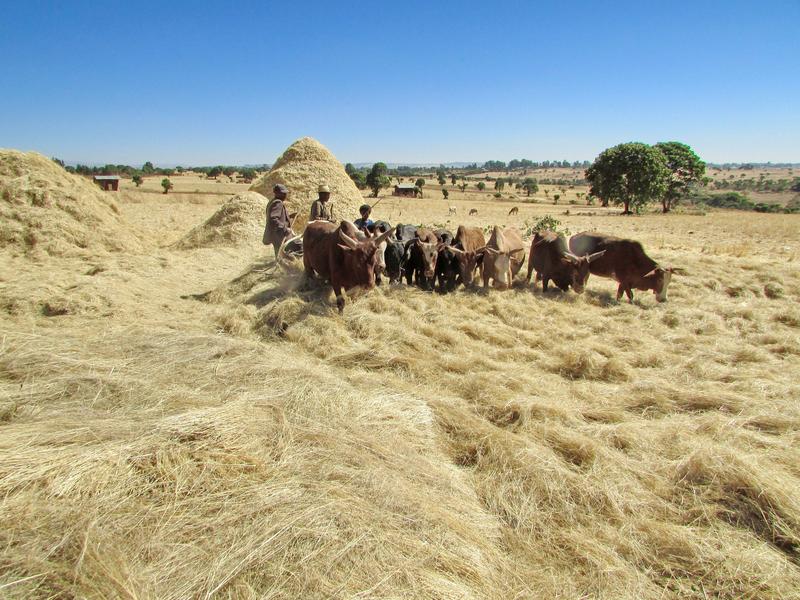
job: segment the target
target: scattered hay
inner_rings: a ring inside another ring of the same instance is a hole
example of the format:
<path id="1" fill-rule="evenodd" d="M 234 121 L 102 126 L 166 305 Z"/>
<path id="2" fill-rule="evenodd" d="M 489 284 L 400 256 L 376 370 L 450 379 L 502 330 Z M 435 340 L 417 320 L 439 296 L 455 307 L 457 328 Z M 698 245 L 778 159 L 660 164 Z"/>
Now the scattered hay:
<path id="1" fill-rule="evenodd" d="M 191 249 L 205 247 L 228 247 L 251 246 L 261 243 L 266 221 L 266 208 L 268 201 L 263 195 L 252 191 L 248 191 L 234 196 L 227 201 L 207 220 L 202 224 L 189 231 L 186 235 L 174 244 L 174 248 L 185 249 Z"/>
<path id="2" fill-rule="evenodd" d="M 49 158 L 37 153 L 0 149 L 0 248 L 9 248 L 15 253 L 61 256 L 82 256 L 102 251 L 123 251 L 136 252 L 142 250 L 141 242 L 118 214 L 119 210 L 109 193 L 103 192 L 86 178 L 69 173 Z"/>
<path id="3" fill-rule="evenodd" d="M 334 209 L 334 216 L 338 219 L 352 219 L 358 216 L 358 208 L 363 202 L 362 194 L 345 171 L 343 166 L 328 149 L 317 141 L 309 137 L 304 137 L 293 143 L 276 161 L 269 173 L 253 184 L 250 189 L 271 198 L 273 185 L 280 183 L 286 185 L 290 192 L 286 202 L 289 212 L 299 212 L 294 229 L 299 232 L 308 220 L 311 204 L 317 197 L 317 192 L 319 184 L 327 184 L 331 191 L 331 199 Z"/>

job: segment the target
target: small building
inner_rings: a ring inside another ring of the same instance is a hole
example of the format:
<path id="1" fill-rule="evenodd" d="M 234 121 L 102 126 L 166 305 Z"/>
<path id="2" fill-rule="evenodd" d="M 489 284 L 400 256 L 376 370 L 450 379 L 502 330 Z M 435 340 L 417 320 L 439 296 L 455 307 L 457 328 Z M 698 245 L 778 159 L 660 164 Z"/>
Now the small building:
<path id="1" fill-rule="evenodd" d="M 118 191 L 119 187 L 120 176 L 111 176 L 101 175 L 99 176 L 94 176 L 93 178 L 94 182 L 98 184 L 104 191 Z"/>
<path id="2" fill-rule="evenodd" d="M 392 195 L 396 196 L 415 197 L 417 188 L 413 183 L 401 183 L 395 185 Z"/>

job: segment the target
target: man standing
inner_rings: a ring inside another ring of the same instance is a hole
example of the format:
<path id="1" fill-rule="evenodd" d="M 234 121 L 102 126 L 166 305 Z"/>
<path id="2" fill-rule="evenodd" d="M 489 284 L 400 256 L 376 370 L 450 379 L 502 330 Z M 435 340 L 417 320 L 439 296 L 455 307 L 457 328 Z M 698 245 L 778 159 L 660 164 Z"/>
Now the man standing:
<path id="1" fill-rule="evenodd" d="M 274 198 L 268 204 L 266 210 L 267 222 L 263 238 L 263 244 L 272 244 L 274 249 L 276 258 L 281 245 L 284 239 L 291 235 L 291 230 L 288 212 L 285 206 L 284 201 L 288 194 L 288 190 L 283 184 L 276 184 L 273 189 Z"/>
<path id="2" fill-rule="evenodd" d="M 310 220 L 325 220 L 331 222 L 335 222 L 332 204 L 329 202 L 330 198 L 330 190 L 328 186 L 323 184 L 318 187 L 318 199 L 313 202 L 311 208 Z"/>

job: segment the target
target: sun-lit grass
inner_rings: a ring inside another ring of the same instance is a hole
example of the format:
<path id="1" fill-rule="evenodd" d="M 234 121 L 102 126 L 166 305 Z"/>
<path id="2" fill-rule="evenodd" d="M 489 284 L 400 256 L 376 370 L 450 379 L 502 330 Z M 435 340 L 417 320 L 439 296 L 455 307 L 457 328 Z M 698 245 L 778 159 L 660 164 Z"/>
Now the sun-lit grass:
<path id="1" fill-rule="evenodd" d="M 511 204 L 476 196 L 380 201 L 374 216 L 400 222 L 444 225 L 518 225 L 550 213 L 573 232 L 591 228 L 639 239 L 653 258 L 686 270 L 673 278 L 667 305 L 640 291 L 633 305 L 614 302 L 615 282 L 591 277 L 585 294 L 533 291 L 520 285 L 507 292 L 460 291 L 447 297 L 397 285 L 353 295 L 340 317 L 326 287 L 297 292 L 297 277 L 272 270 L 271 250 L 222 248 L 173 249 L 168 246 L 214 213 L 224 195 L 193 203 L 181 196 L 124 190 L 118 201 L 121 215 L 146 247 L 142 253 L 42 259 L 4 256 L 0 270 L 0 593 L 7 597 L 458 598 L 793 598 L 800 589 L 800 382 L 800 272 L 797 261 L 800 219 L 790 215 L 725 214 L 624 217 L 608 210 L 521 203 L 518 217 L 507 217 Z"/>

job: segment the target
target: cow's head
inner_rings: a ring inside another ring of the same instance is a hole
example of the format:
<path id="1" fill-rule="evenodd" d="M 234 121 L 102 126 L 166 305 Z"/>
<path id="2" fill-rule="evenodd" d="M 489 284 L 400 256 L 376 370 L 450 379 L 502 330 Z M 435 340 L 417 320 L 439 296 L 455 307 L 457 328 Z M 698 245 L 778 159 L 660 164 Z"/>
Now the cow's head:
<path id="1" fill-rule="evenodd" d="M 450 247 L 450 249 L 455 255 L 458 265 L 459 275 L 465 286 L 472 285 L 473 281 L 474 272 L 477 267 L 479 260 L 484 256 L 485 248 L 474 251 L 466 251 L 457 247 Z"/>
<path id="2" fill-rule="evenodd" d="M 683 271 L 678 268 L 657 266 L 642 277 L 646 285 L 646 289 L 652 289 L 658 302 L 667 302 L 667 289 L 673 273 L 680 273 Z"/>
<path id="3" fill-rule="evenodd" d="M 491 272 L 493 272 L 493 276 L 496 288 L 505 289 L 511 287 L 511 264 L 512 254 L 519 254 L 525 251 L 522 249 L 518 249 L 511 251 L 501 251 L 488 246 L 484 248 L 484 257 L 485 267 L 489 267 Z"/>
<path id="4" fill-rule="evenodd" d="M 339 239 L 341 243 L 337 246 L 343 251 L 344 259 L 343 267 L 355 285 L 362 285 L 371 288 L 375 282 L 376 273 L 380 273 L 380 266 L 383 262 L 383 252 L 386 240 L 390 236 L 390 231 L 375 237 L 371 237 L 358 242 L 339 229 Z"/>
<path id="5" fill-rule="evenodd" d="M 579 257 L 569 253 L 565 254 L 562 258 L 562 264 L 567 268 L 569 275 L 569 283 L 575 292 L 579 294 L 583 293 L 590 274 L 590 263 L 604 255 L 606 251 L 604 250 L 599 252 L 584 256 Z M 564 289 L 559 283 L 559 288 Z"/>
<path id="6" fill-rule="evenodd" d="M 434 242 L 423 242 L 418 238 L 413 241 L 418 250 L 422 259 L 424 275 L 426 278 L 430 278 L 434 277 L 438 253 L 445 245 Z"/>

